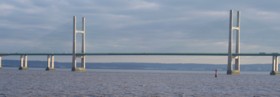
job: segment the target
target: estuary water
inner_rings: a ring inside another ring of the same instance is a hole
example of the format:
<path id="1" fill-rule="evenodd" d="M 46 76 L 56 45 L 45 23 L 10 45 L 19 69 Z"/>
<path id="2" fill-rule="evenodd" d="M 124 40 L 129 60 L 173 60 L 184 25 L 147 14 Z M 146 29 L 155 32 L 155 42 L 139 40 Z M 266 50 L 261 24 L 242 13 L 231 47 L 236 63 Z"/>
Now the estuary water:
<path id="1" fill-rule="evenodd" d="M 0 97 L 280 97 L 280 76 L 270 76 L 269 72 L 253 73 L 244 73 L 240 75 L 226 75 L 225 72 L 219 72 L 218 77 L 214 78 L 214 72 L 175 71 L 135 70 L 104 70 L 100 69 L 90 70 L 82 73 L 78 72 L 72 72 L 68 69 L 61 69 L 53 71 L 45 71 L 42 69 L 33 69 L 24 71 L 20 71 L 16 69 L 9 69 L 5 68 L 5 69 L 0 70 Z"/>

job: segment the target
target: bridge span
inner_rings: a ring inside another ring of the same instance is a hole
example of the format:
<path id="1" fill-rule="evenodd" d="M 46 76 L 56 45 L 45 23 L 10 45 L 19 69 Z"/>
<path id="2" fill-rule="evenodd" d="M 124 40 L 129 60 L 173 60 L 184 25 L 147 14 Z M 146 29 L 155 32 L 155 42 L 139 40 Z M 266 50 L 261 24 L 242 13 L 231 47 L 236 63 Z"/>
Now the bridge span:
<path id="1" fill-rule="evenodd" d="M 108 53 L 102 52 L 104 53 L 77 53 L 74 55 L 78 57 L 81 56 L 229 56 L 229 54 L 227 53 L 139 53 L 141 52 L 135 53 L 130 52 L 122 53 Z M 47 64 L 48 64 L 46 69 L 47 71 L 52 70 L 54 70 L 54 56 L 73 56 L 73 54 L 71 53 L 0 53 L 0 69 L 2 66 L 1 62 L 2 57 L 9 56 L 21 56 L 20 59 L 20 63 L 21 63 L 19 68 L 20 70 L 24 70 L 28 69 L 27 56 L 47 56 Z M 244 56 L 272 56 L 272 68 L 271 75 L 275 75 L 279 73 L 277 72 L 278 68 L 278 56 L 280 56 L 280 53 L 266 53 L 262 52 L 260 53 L 246 53 L 232 54 L 231 56 L 235 57 Z"/>
<path id="2" fill-rule="evenodd" d="M 114 56 L 128 56 L 132 55 L 147 56 L 228 56 L 229 54 L 227 53 L 131 53 L 127 52 L 129 53 L 83 53 L 77 53 L 74 55 L 79 56 L 84 56 L 82 55 L 89 56 L 109 56 L 107 55 Z M 71 56 L 74 54 L 70 53 L 0 53 L 0 56 L 18 56 L 22 55 L 35 56 L 45 56 L 49 55 L 62 56 Z M 280 53 L 240 53 L 238 54 L 231 54 L 233 56 L 280 56 Z"/>
<path id="3" fill-rule="evenodd" d="M 141 56 L 226 56 L 228 57 L 227 70 L 227 74 L 230 75 L 236 74 L 240 74 L 240 57 L 243 56 L 271 56 L 272 58 L 272 69 L 270 73 L 271 75 L 275 75 L 280 74 L 279 72 L 278 74 L 278 66 L 280 53 L 267 53 L 263 52 L 259 53 L 240 53 L 240 13 L 241 12 L 237 11 L 236 16 L 236 18 L 233 18 L 233 10 L 230 10 L 229 21 L 229 33 L 228 48 L 228 52 L 226 53 L 189 53 L 185 52 L 181 53 L 167 53 L 163 52 L 157 53 L 145 52 L 141 53 L 137 52 L 138 53 L 132 52 L 121 53 L 117 52 L 117 53 L 113 52 L 93 53 L 86 53 L 85 50 L 86 46 L 85 41 L 86 30 L 85 23 L 85 19 L 83 16 L 82 21 L 82 27 L 80 31 L 76 27 L 76 16 L 73 17 L 73 44 L 72 53 L 0 53 L 0 68 L 2 68 L 2 57 L 9 56 L 20 56 L 20 65 L 19 69 L 24 70 L 28 69 L 28 63 L 27 56 L 47 56 L 47 60 L 48 64 L 46 69 L 47 71 L 52 70 L 54 70 L 54 56 L 72 56 L 72 71 L 76 71 L 83 72 L 86 70 L 86 56 L 132 56 L 130 55 L 136 56 L 134 55 Z M 77 52 L 76 49 L 77 47 L 76 42 L 77 36 L 81 36 L 82 38 L 81 52 Z M 78 58 L 82 59 L 81 60 L 81 65 L 80 67 L 76 65 L 77 63 L 76 59 Z M 235 35 L 235 45 L 233 45 L 234 37 Z M 236 19 L 235 24 L 233 20 L 233 19 Z M 81 34 L 82 35 L 77 35 L 77 34 Z"/>

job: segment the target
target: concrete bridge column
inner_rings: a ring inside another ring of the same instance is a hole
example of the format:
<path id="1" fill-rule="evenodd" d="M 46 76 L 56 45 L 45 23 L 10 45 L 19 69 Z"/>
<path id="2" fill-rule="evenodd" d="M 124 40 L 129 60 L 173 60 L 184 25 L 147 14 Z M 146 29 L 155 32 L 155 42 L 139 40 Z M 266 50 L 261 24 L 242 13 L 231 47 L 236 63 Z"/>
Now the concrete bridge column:
<path id="1" fill-rule="evenodd" d="M 28 68 L 28 60 L 27 62 L 28 58 L 27 60 L 27 55 L 21 55 L 20 58 L 20 65 L 19 70 L 27 70 Z"/>
<path id="2" fill-rule="evenodd" d="M 47 59 L 48 63 L 48 65 L 46 69 L 48 71 L 54 70 L 54 55 L 48 55 Z"/>
<path id="3" fill-rule="evenodd" d="M 270 73 L 271 75 L 275 75 L 280 74 L 278 72 L 278 68 L 279 60 L 278 56 L 273 56 L 272 59 L 272 71 Z"/>
<path id="4" fill-rule="evenodd" d="M 0 56 L 0 70 L 2 67 L 2 56 Z"/>
<path id="5" fill-rule="evenodd" d="M 83 16 L 82 21 L 82 31 L 84 31 L 84 33 L 82 35 L 82 51 L 81 51 L 84 55 L 86 50 L 85 45 L 86 47 L 85 41 L 86 43 L 85 38 L 86 38 L 85 35 L 86 37 L 85 28 L 85 19 Z M 86 57 L 87 56 L 83 55 L 81 57 L 81 66 L 85 71 L 86 67 L 86 59 L 85 61 Z"/>
<path id="6" fill-rule="evenodd" d="M 86 69 L 86 63 L 85 65 L 86 60 L 85 62 L 85 56 L 82 56 L 81 59 L 81 68 Z"/>
<path id="7" fill-rule="evenodd" d="M 278 72 L 278 64 L 279 60 L 278 62 L 278 56 L 275 56 L 275 70 L 273 71 Z"/>

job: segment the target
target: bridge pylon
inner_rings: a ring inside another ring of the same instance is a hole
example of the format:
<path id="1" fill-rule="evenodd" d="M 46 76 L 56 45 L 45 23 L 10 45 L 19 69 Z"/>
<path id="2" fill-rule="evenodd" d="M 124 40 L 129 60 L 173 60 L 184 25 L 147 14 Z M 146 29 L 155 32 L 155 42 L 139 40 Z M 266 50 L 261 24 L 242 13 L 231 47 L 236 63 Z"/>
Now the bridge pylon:
<path id="1" fill-rule="evenodd" d="M 272 56 L 272 72 L 271 70 L 270 75 L 279 75 L 278 69 L 279 70 L 278 68 L 279 60 L 278 56 Z"/>
<path id="2" fill-rule="evenodd" d="M 229 19 L 230 17 L 229 26 L 229 35 L 228 52 L 228 56 L 227 73 L 229 75 L 236 74 L 240 74 L 240 56 L 233 56 L 233 55 L 232 49 L 234 49 L 232 46 L 233 46 L 233 40 L 234 32 L 236 35 L 235 34 L 236 41 L 235 39 L 236 43 L 235 46 L 235 54 L 240 54 L 240 13 L 238 10 L 236 14 L 237 15 L 236 18 L 236 23 L 233 22 L 233 10 L 230 10 L 230 15 Z M 232 68 L 232 61 L 235 60 L 234 68 Z"/>
<path id="3" fill-rule="evenodd" d="M 72 71 L 84 72 L 86 70 L 85 57 L 86 59 L 85 54 L 85 36 L 86 32 L 85 27 L 85 17 L 82 18 L 82 30 L 77 30 L 76 27 L 76 16 L 73 16 L 73 48 L 72 63 Z M 77 34 L 81 34 L 82 36 L 82 45 L 81 54 L 80 52 L 77 56 L 76 47 L 76 40 Z M 81 66 L 79 67 L 78 68 L 76 59 L 79 58 L 81 58 Z"/>

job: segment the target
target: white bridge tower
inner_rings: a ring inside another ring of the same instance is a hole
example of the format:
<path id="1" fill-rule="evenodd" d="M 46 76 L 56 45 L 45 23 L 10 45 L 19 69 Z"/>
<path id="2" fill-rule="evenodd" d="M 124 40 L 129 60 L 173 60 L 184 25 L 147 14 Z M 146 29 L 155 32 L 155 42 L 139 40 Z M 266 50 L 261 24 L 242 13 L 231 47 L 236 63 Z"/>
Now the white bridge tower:
<path id="1" fill-rule="evenodd" d="M 236 23 L 233 23 L 233 12 L 234 11 L 230 10 L 230 14 L 229 31 L 229 36 L 228 53 L 228 58 L 227 73 L 228 75 L 235 74 L 240 74 L 240 56 L 236 55 L 237 56 L 233 56 L 232 50 L 233 48 L 232 49 L 233 41 L 233 33 L 236 33 L 236 37 L 235 54 L 240 54 L 240 13 L 241 12 L 237 11 Z M 235 60 L 234 69 L 233 71 L 232 69 L 232 61 Z"/>
<path id="2" fill-rule="evenodd" d="M 76 16 L 74 16 L 73 19 L 73 48 L 72 63 L 72 71 L 82 71 L 82 72 L 86 70 L 86 66 L 85 61 L 86 63 L 85 57 L 86 59 L 85 54 L 85 36 L 86 32 L 85 25 L 85 17 L 82 18 L 82 28 L 81 30 L 77 30 L 76 27 Z M 81 53 L 77 53 L 76 50 L 76 40 L 77 34 L 81 34 L 82 36 L 82 46 Z M 81 66 L 79 67 L 78 68 L 76 59 L 79 58 L 81 58 Z"/>

